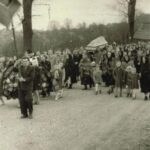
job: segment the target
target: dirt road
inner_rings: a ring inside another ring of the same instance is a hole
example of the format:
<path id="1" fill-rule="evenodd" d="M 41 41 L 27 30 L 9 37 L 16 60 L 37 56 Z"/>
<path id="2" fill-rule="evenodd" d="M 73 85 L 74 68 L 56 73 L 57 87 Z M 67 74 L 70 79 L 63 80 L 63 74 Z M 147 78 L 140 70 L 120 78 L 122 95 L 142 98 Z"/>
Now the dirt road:
<path id="1" fill-rule="evenodd" d="M 19 119 L 20 113 L 19 109 L 16 106 L 18 101 L 8 101 L 5 106 L 0 106 L 0 150 L 150 150 L 150 107 L 150 101 L 146 102 L 142 100 L 142 95 L 139 95 L 139 99 L 133 101 L 125 97 L 116 99 L 112 96 L 107 95 L 105 92 L 101 95 L 96 96 L 92 91 L 83 91 L 79 89 L 74 89 L 72 90 L 66 90 L 65 93 L 64 98 L 58 101 L 54 101 L 52 97 L 48 99 L 42 100 L 40 105 L 34 107 L 34 119 L 32 120 L 27 119 L 23 120 Z"/>

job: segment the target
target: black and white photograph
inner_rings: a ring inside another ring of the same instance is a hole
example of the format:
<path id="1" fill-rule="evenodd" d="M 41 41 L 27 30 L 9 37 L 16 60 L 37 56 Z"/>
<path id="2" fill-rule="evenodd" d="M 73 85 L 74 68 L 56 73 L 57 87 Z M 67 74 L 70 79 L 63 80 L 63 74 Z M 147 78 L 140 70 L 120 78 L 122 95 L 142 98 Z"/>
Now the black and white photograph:
<path id="1" fill-rule="evenodd" d="M 0 0 L 0 150 L 150 150 L 150 0 Z"/>

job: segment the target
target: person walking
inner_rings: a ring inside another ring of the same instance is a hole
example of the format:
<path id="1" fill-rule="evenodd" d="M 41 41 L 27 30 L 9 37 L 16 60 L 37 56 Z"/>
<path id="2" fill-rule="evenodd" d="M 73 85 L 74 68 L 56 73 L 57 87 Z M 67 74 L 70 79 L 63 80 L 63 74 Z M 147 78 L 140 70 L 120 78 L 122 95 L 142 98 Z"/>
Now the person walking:
<path id="1" fill-rule="evenodd" d="M 100 70 L 100 66 L 97 64 L 95 67 L 93 74 L 93 78 L 95 86 L 95 92 L 96 96 L 97 94 L 101 94 L 102 90 L 101 92 L 102 77 L 102 71 Z"/>
<path id="2" fill-rule="evenodd" d="M 35 74 L 34 67 L 30 65 L 29 59 L 28 57 L 24 57 L 22 60 L 22 64 L 19 69 L 19 74 L 18 91 L 19 99 L 22 116 L 21 117 L 22 119 L 25 118 L 29 117 L 29 119 L 32 119 L 33 107 L 32 101 L 33 101 L 32 93 L 33 89 L 33 82 Z"/>
<path id="3" fill-rule="evenodd" d="M 150 84 L 149 86 L 150 78 L 150 66 L 149 61 L 147 57 L 143 56 L 141 59 L 141 65 L 140 76 L 140 80 L 141 92 L 144 93 L 145 97 L 144 99 L 145 101 L 148 100 L 148 95 L 150 91 Z"/>
<path id="4" fill-rule="evenodd" d="M 113 75 L 114 73 L 115 85 L 115 96 L 117 99 L 118 96 L 122 97 L 122 90 L 124 85 L 125 79 L 125 72 L 122 68 L 121 63 L 119 60 L 117 63 L 116 61 L 116 69 L 115 67 L 114 71 Z"/>
<path id="5" fill-rule="evenodd" d="M 68 89 L 72 89 L 73 84 L 77 82 L 76 77 L 76 73 L 75 64 L 71 54 L 67 54 L 67 56 L 66 61 L 64 65 L 65 71 L 65 83 L 67 83 Z"/>
<path id="6" fill-rule="evenodd" d="M 80 69 L 81 84 L 82 85 L 84 85 L 84 89 L 82 90 L 87 90 L 88 88 L 88 84 L 90 88 L 92 87 L 92 83 L 91 72 L 91 62 L 87 55 L 88 54 L 83 54 L 83 56 L 81 60 L 79 65 Z"/>
<path id="7" fill-rule="evenodd" d="M 39 64 L 37 58 L 38 57 L 34 57 L 30 60 L 33 67 L 34 67 L 35 73 L 34 79 L 33 82 L 33 104 L 38 105 L 40 104 L 40 96 L 39 91 L 41 87 L 41 67 L 40 69 Z"/>

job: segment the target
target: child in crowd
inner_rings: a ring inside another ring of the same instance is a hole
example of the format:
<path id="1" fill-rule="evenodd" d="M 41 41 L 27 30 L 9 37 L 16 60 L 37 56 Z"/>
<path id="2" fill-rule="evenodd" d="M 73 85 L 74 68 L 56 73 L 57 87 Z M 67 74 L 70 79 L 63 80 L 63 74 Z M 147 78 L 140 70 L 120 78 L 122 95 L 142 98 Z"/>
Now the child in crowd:
<path id="1" fill-rule="evenodd" d="M 131 89 L 132 81 L 132 72 L 131 74 L 132 67 L 131 66 L 127 66 L 126 71 L 126 83 L 127 93 L 127 97 L 131 97 L 132 95 Z"/>
<path id="2" fill-rule="evenodd" d="M 114 72 L 115 86 L 115 95 L 116 99 L 118 96 L 122 97 L 122 89 L 124 85 L 125 79 L 125 72 L 122 68 L 121 63 L 122 62 L 118 61 L 116 63 L 116 69 L 115 67 L 113 74 Z"/>
<path id="3" fill-rule="evenodd" d="M 132 95 L 132 99 L 135 100 L 137 96 L 138 88 L 139 90 L 139 83 L 138 79 L 139 81 L 139 76 L 136 71 L 136 68 L 132 67 L 131 72 L 132 76 L 131 85 Z"/>
<path id="4" fill-rule="evenodd" d="M 101 72 L 100 67 L 101 66 L 97 65 L 96 66 L 93 73 L 93 78 L 95 85 L 95 90 L 96 96 L 97 94 L 102 92 L 100 86 L 102 83 L 102 70 Z"/>
<path id="5" fill-rule="evenodd" d="M 53 82 L 54 90 L 56 93 L 55 100 L 57 100 L 63 97 L 63 65 L 64 64 L 60 63 L 56 65 L 55 64 L 54 75 Z"/>

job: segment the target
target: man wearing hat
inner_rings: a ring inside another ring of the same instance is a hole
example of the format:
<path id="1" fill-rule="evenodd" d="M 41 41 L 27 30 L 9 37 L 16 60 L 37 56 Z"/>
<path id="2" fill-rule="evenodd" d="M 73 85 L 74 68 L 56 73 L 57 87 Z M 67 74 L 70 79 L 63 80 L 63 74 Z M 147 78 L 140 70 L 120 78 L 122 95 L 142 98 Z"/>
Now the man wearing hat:
<path id="1" fill-rule="evenodd" d="M 32 119 L 33 107 L 32 103 L 33 99 L 32 96 L 33 86 L 33 82 L 35 74 L 34 68 L 30 65 L 29 59 L 28 57 L 24 57 L 22 60 L 22 64 L 19 69 L 19 76 L 18 91 L 20 106 L 22 115 L 21 118 L 25 118 L 30 117 L 28 118 Z"/>

